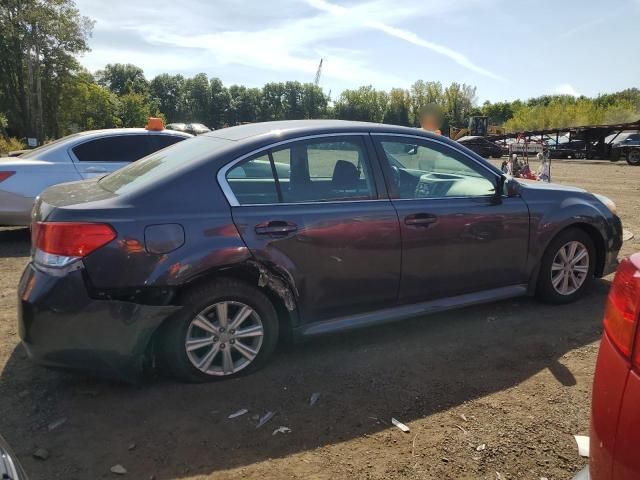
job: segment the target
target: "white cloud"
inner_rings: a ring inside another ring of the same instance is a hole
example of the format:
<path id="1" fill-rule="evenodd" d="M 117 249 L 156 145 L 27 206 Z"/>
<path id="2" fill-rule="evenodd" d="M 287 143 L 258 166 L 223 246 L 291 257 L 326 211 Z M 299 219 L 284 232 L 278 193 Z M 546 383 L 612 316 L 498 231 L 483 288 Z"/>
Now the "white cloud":
<path id="1" fill-rule="evenodd" d="M 349 8 L 329 3 L 325 0 L 306 0 L 310 5 L 323 11 L 330 13 L 335 16 L 344 18 L 347 17 L 354 22 L 362 24 L 372 29 L 381 31 L 391 36 L 430 50 L 436 53 L 447 57 L 463 67 L 476 73 L 498 80 L 504 80 L 502 77 L 476 64 L 462 53 L 443 45 L 432 42 L 422 38 L 413 32 L 403 29 L 391 26 L 371 16 L 362 15 L 363 11 L 359 11 L 355 8 Z"/>
<path id="2" fill-rule="evenodd" d="M 462 0 L 458 2 L 395 0 L 368 0 L 345 7 L 321 0 L 272 0 L 268 2 L 238 2 L 234 0 L 185 0 L 185 4 L 171 0 L 139 0 L 133 4 L 121 0 L 105 3 L 100 0 L 77 0 L 81 11 L 97 20 L 91 52 L 84 57 L 83 63 L 92 70 L 104 67 L 105 63 L 130 62 L 141 66 L 150 77 L 161 72 L 180 72 L 188 75 L 201 71 L 216 75 L 226 72 L 242 72 L 242 83 L 259 86 L 268 78 L 288 78 L 312 81 L 320 57 L 325 58 L 322 77 L 325 85 L 353 86 L 374 83 L 380 88 L 407 85 L 416 78 L 406 78 L 402 70 L 392 70 L 379 59 L 375 47 L 353 46 L 359 35 L 377 31 L 443 55 L 469 70 L 493 78 L 500 77 L 477 65 L 464 55 L 448 47 L 425 40 L 409 31 L 394 27 L 421 18 L 449 17 L 483 0 Z M 123 17 L 121 13 L 125 5 L 129 13 Z M 255 79 L 245 77 L 256 71 Z"/>
<path id="3" fill-rule="evenodd" d="M 576 97 L 580 96 L 580 94 L 571 84 L 567 83 L 563 83 L 554 87 L 552 90 L 552 93 L 560 95 L 568 95 Z"/>

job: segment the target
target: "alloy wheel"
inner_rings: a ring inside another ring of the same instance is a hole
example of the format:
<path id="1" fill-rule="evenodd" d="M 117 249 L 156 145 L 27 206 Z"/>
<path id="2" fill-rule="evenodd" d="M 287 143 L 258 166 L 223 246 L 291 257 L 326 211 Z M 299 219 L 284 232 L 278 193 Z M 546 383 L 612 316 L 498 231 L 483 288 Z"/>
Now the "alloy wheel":
<path id="1" fill-rule="evenodd" d="M 264 337 L 264 330 L 262 322 L 256 311 L 246 304 L 235 301 L 222 301 L 209 306 L 193 318 L 187 330 L 185 340 L 185 350 L 192 365 L 205 374 L 216 376 L 227 376 L 238 372 L 250 365 L 259 353 Z"/>
<path id="2" fill-rule="evenodd" d="M 586 246 L 578 241 L 572 241 L 565 244 L 559 249 L 554 258 L 551 267 L 551 281 L 554 289 L 561 295 L 570 295 L 579 290 L 586 280 L 589 270 L 589 252 Z"/>

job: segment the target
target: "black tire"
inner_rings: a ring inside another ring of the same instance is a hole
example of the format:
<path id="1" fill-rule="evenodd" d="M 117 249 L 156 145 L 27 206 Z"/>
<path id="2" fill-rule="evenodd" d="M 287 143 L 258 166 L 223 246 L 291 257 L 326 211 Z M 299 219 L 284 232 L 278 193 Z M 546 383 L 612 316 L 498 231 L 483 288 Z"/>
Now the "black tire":
<path id="1" fill-rule="evenodd" d="M 573 302 L 580 298 L 589 287 L 593 280 L 594 276 L 596 257 L 596 252 L 594 244 L 590 236 L 585 232 L 578 228 L 568 228 L 557 235 L 548 246 L 542 258 L 538 278 L 536 292 L 536 296 L 542 301 L 553 304 L 565 304 Z M 553 286 L 551 270 L 554 259 L 562 247 L 573 241 L 579 242 L 586 247 L 588 254 L 588 269 L 585 280 L 576 291 L 570 294 L 562 294 Z"/>
<path id="2" fill-rule="evenodd" d="M 636 148 L 635 148 L 628 150 L 627 157 L 627 163 L 630 165 L 635 166 L 639 166 L 640 164 L 640 149 Z"/>
<path id="3" fill-rule="evenodd" d="M 227 379 L 250 373 L 264 366 L 272 355 L 278 341 L 279 325 L 276 310 L 266 295 L 259 289 L 237 279 L 220 279 L 194 287 L 186 292 L 179 298 L 183 308 L 163 325 L 159 343 L 160 366 L 177 379 L 188 382 L 197 383 Z M 263 330 L 262 342 L 255 358 L 238 372 L 218 376 L 206 373 L 198 369 L 188 357 L 185 343 L 190 324 L 199 314 L 212 305 L 223 301 L 234 302 L 241 302 L 255 311 L 259 317 Z"/>

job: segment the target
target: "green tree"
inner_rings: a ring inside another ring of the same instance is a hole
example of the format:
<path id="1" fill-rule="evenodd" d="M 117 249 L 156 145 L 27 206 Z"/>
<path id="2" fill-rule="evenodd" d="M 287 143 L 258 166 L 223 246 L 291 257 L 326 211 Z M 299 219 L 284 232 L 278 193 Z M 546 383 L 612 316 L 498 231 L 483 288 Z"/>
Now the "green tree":
<path id="1" fill-rule="evenodd" d="M 228 90 L 219 78 L 213 78 L 210 80 L 211 100 L 209 119 L 209 125 L 211 128 L 218 129 L 224 127 L 227 113 L 231 107 L 231 97 Z"/>
<path id="2" fill-rule="evenodd" d="M 444 92 L 445 108 L 445 114 L 449 121 L 450 125 L 461 127 L 466 125 L 469 116 L 477 100 L 476 91 L 476 87 L 464 84 L 460 85 L 454 81 L 452 84 L 445 88 Z"/>
<path id="3" fill-rule="evenodd" d="M 210 117 L 211 105 L 211 90 L 208 78 L 205 73 L 200 73 L 191 78 L 185 80 L 183 87 L 183 93 L 181 97 L 182 102 L 181 111 L 185 121 L 206 123 Z"/>
<path id="4" fill-rule="evenodd" d="M 382 122 L 387 108 L 388 100 L 387 92 L 375 90 L 371 85 L 361 87 L 356 90 L 344 90 L 334 106 L 335 117 L 342 119 L 375 122 Z"/>
<path id="5" fill-rule="evenodd" d="M 142 127 L 146 125 L 148 119 L 151 115 L 152 111 L 146 97 L 144 95 L 137 93 L 129 93 L 119 97 L 119 109 L 118 116 L 122 127 Z"/>
<path id="6" fill-rule="evenodd" d="M 395 88 L 389 92 L 389 98 L 388 107 L 385 113 L 383 120 L 384 123 L 407 126 L 411 125 L 410 117 L 411 111 L 411 98 L 409 92 L 403 89 Z"/>
<path id="7" fill-rule="evenodd" d="M 248 88 L 244 86 L 234 85 L 229 87 L 230 101 L 230 109 L 227 111 L 226 122 L 229 126 L 250 122 L 256 122 L 259 117 L 261 101 L 261 90 L 257 88 Z"/>
<path id="8" fill-rule="evenodd" d="M 112 92 L 118 95 L 123 95 L 131 93 L 135 93 L 145 95 L 149 95 L 149 84 L 145 77 L 142 69 L 132 64 L 123 64 L 117 63 L 115 64 L 107 64 L 104 69 L 96 72 L 96 79 L 99 84 L 107 88 Z"/>
<path id="9" fill-rule="evenodd" d="M 328 96 L 326 96 L 320 87 L 311 83 L 303 83 L 302 100 L 304 111 L 304 118 L 309 119 L 315 119 L 327 117 L 327 111 L 329 100 Z"/>
<path id="10" fill-rule="evenodd" d="M 184 87 L 184 77 L 181 75 L 171 75 L 164 73 L 153 78 L 149 84 L 151 97 L 156 101 L 159 109 L 165 116 L 168 123 L 181 121 L 180 115 L 181 115 L 180 109 Z"/>
<path id="11" fill-rule="evenodd" d="M 81 16 L 72 0 L 3 0 L 0 6 L 0 80 L 0 111 L 5 111 L 14 132 L 21 136 L 35 136 L 42 141 L 45 136 L 57 134 L 57 110 L 63 85 L 78 66 L 75 56 L 88 50 L 87 41 L 93 25 L 88 18 Z"/>
<path id="12" fill-rule="evenodd" d="M 80 131 L 107 128 L 113 128 L 122 125 L 119 117 L 121 109 L 121 104 L 117 96 L 105 88 L 95 83 L 90 75 L 86 73 L 80 73 L 66 83 L 63 89 L 60 100 L 61 105 L 60 109 L 59 128 L 61 136 Z"/>

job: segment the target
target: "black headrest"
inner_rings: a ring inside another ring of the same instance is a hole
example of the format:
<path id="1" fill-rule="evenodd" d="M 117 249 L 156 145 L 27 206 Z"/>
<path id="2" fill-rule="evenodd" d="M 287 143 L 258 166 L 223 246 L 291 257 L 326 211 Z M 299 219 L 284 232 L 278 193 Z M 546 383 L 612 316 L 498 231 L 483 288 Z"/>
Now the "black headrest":
<path id="1" fill-rule="evenodd" d="M 332 181 L 334 188 L 345 189 L 357 187 L 360 174 L 356 166 L 351 162 L 343 160 L 338 160 L 335 165 L 332 177 Z"/>

